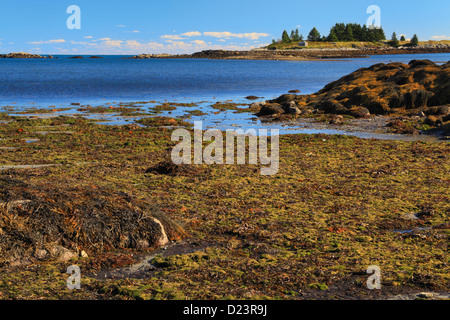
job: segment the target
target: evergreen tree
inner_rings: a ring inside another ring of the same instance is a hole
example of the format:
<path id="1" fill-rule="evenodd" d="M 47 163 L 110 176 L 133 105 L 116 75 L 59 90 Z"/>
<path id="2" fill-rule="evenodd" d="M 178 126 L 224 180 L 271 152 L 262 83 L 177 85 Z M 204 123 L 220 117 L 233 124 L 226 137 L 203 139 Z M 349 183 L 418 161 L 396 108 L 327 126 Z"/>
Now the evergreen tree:
<path id="1" fill-rule="evenodd" d="M 365 41 L 363 42 L 370 41 L 368 38 L 368 30 L 369 30 L 365 24 L 364 24 L 361 30 L 361 37 L 357 39 L 360 41 Z"/>
<path id="2" fill-rule="evenodd" d="M 330 33 L 327 39 L 330 42 L 338 42 L 339 40 L 334 30 L 335 29 L 331 29 Z"/>
<path id="3" fill-rule="evenodd" d="M 385 34 L 383 29 L 381 28 L 368 28 L 367 31 L 367 40 L 365 41 L 377 42 L 382 40 L 386 40 Z"/>
<path id="4" fill-rule="evenodd" d="M 307 37 L 308 41 L 330 41 L 330 42 L 347 41 L 377 42 L 379 41 L 386 40 L 386 37 L 384 31 L 381 27 L 379 28 L 370 28 L 365 25 L 361 26 L 360 24 L 354 23 L 336 23 L 330 30 L 330 34 L 326 37 L 322 37 L 315 27 L 313 28 Z M 298 34 L 298 29 L 291 32 L 290 40 L 295 41 L 303 41 L 303 36 Z"/>
<path id="5" fill-rule="evenodd" d="M 343 23 L 336 23 L 334 27 L 333 26 L 336 35 L 339 40 L 341 41 L 345 39 L 345 24 Z"/>
<path id="6" fill-rule="evenodd" d="M 321 36 L 317 29 L 314 27 L 310 32 L 308 36 L 308 41 L 320 41 L 321 37 Z"/>
<path id="7" fill-rule="evenodd" d="M 418 46 L 419 44 L 419 40 L 417 35 L 415 33 L 411 39 L 410 44 L 412 46 Z"/>
<path id="8" fill-rule="evenodd" d="M 406 41 L 406 40 L 404 35 L 401 35 L 400 41 Z"/>
<path id="9" fill-rule="evenodd" d="M 359 24 L 354 23 L 350 24 L 352 30 L 353 36 L 353 41 L 364 41 L 363 38 L 363 34 L 362 30 L 363 30 L 362 26 Z"/>
<path id="10" fill-rule="evenodd" d="M 352 27 L 350 24 L 347 24 L 345 30 L 345 41 L 352 41 L 356 40 L 354 38 Z"/>
<path id="11" fill-rule="evenodd" d="M 298 27 L 295 31 L 294 35 L 295 39 L 295 41 L 300 41 L 300 36 Z"/>
<path id="12" fill-rule="evenodd" d="M 380 27 L 381 28 L 376 28 L 377 32 L 376 31 L 377 37 L 378 40 L 376 41 L 386 40 L 386 37 L 383 29 Z"/>
<path id="13" fill-rule="evenodd" d="M 288 34 L 286 30 L 284 30 L 282 36 L 282 42 L 287 43 L 291 41 L 291 39 Z"/>
<path id="14" fill-rule="evenodd" d="M 398 45 L 399 47 L 399 41 L 395 32 L 393 34 L 390 42 L 391 46 L 397 47 Z"/>

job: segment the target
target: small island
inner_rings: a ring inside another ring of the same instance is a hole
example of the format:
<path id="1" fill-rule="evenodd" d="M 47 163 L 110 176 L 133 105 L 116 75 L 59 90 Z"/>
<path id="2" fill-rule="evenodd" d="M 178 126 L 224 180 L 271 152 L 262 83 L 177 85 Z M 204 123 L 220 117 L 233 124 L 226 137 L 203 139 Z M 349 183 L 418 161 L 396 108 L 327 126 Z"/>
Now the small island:
<path id="1" fill-rule="evenodd" d="M 46 59 L 51 59 L 54 57 L 51 55 L 47 56 L 43 56 L 35 54 L 20 52 L 18 53 L 0 54 L 0 58 L 19 59 L 43 59 L 48 58 Z"/>

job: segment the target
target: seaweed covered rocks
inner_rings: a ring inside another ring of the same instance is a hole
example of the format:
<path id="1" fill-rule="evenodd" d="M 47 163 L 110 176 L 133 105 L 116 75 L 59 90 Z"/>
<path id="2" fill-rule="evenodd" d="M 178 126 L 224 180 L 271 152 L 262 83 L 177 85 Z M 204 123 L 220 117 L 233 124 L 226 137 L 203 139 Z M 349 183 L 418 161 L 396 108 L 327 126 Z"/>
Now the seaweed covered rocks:
<path id="1" fill-rule="evenodd" d="M 360 69 L 329 84 L 315 94 L 300 96 L 285 95 L 272 102 L 277 102 L 281 99 L 290 98 L 301 107 L 307 107 L 324 111 L 328 113 L 343 114 L 351 114 L 354 107 L 364 107 L 372 114 L 382 114 L 401 113 L 409 110 L 418 109 L 426 111 L 432 107 L 450 104 L 450 62 L 443 65 L 438 65 L 428 60 L 413 60 L 408 65 L 401 63 L 377 64 L 370 67 Z M 367 116 L 367 111 L 362 114 Z"/>
<path id="2" fill-rule="evenodd" d="M 163 215 L 157 207 L 124 193 L 117 192 L 94 186 L 79 186 L 67 187 L 48 184 L 42 185 L 31 184 L 2 176 L 0 191 L 0 265 L 20 265 L 27 264 L 35 260 L 51 260 L 66 261 L 77 256 L 89 255 L 124 249 L 143 250 L 155 248 L 166 245 L 169 241 L 182 238 L 184 234 L 182 229 Z"/>
<path id="3" fill-rule="evenodd" d="M 322 113 L 338 115 L 347 115 L 357 118 L 366 118 L 372 115 L 400 115 L 429 117 L 423 123 L 444 128 L 448 128 L 448 114 L 450 114 L 450 61 L 440 66 L 429 60 L 412 60 L 408 65 L 398 62 L 386 64 L 380 63 L 367 68 L 362 68 L 327 85 L 315 94 L 305 95 L 286 94 L 262 104 L 258 116 L 276 116 L 281 114 L 294 115 L 309 115 L 313 113 Z"/>

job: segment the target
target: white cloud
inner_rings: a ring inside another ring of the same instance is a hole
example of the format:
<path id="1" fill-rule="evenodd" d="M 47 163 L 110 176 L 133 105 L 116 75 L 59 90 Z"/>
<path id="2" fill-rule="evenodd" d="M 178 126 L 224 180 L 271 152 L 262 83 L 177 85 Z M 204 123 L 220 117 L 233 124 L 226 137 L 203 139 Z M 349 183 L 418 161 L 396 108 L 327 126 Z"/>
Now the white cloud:
<path id="1" fill-rule="evenodd" d="M 180 35 L 188 37 L 200 36 L 203 34 L 197 31 L 190 31 L 192 32 L 187 32 Z"/>
<path id="2" fill-rule="evenodd" d="M 179 35 L 164 35 L 160 37 L 163 39 L 176 40 L 183 40 L 183 38 Z"/>
<path id="3" fill-rule="evenodd" d="M 205 45 L 206 43 L 205 41 L 201 40 L 195 40 L 193 41 L 190 42 L 197 45 Z"/>
<path id="4" fill-rule="evenodd" d="M 103 41 L 102 45 L 104 46 L 111 47 L 121 47 L 121 46 L 123 43 L 123 41 L 119 40 L 105 40 L 107 41 Z"/>
<path id="5" fill-rule="evenodd" d="M 432 36 L 431 38 L 437 40 L 441 40 L 450 39 L 450 36 L 442 35 L 434 35 L 436 36 Z"/>
<path id="6" fill-rule="evenodd" d="M 63 39 L 54 39 L 56 40 L 41 41 L 27 42 L 30 44 L 38 44 L 36 45 L 43 44 L 49 44 L 64 43 L 67 41 Z"/>
<path id="7" fill-rule="evenodd" d="M 79 41 L 58 39 L 31 42 L 35 45 L 46 44 L 63 44 L 71 46 L 57 50 L 69 50 L 66 52 L 79 52 L 85 54 L 119 54 L 134 55 L 144 53 L 159 53 L 182 54 L 187 54 L 204 50 L 217 50 L 221 49 L 226 50 L 248 50 L 263 46 L 255 41 L 259 39 L 270 35 L 265 33 L 246 33 L 218 32 L 208 32 L 190 31 L 180 34 L 174 33 L 160 36 L 160 40 L 131 40 L 106 37 L 98 39 L 91 36 L 84 36 L 84 40 Z M 124 33 L 132 32 L 138 34 L 138 30 L 130 31 L 123 30 Z M 247 41 L 233 41 L 238 39 Z"/>
<path id="8" fill-rule="evenodd" d="M 252 40 L 258 40 L 259 38 L 266 37 L 270 36 L 270 34 L 264 33 L 255 33 L 257 32 L 249 33 L 234 33 L 226 31 L 222 32 L 207 32 L 201 33 L 197 31 L 191 31 L 178 35 L 179 34 L 169 35 L 162 35 L 161 38 L 171 40 L 184 40 L 183 36 L 184 37 L 194 37 L 199 36 L 214 37 L 220 39 L 218 40 L 224 42 L 224 39 L 236 38 Z"/>
<path id="9" fill-rule="evenodd" d="M 173 49 L 175 48 L 179 49 L 188 48 L 192 46 L 191 44 L 181 41 L 175 41 L 169 40 L 171 41 L 167 41 L 171 44 L 166 47 Z"/>
<path id="10" fill-rule="evenodd" d="M 132 30 L 134 31 L 124 31 L 124 33 L 140 33 L 140 31 L 136 30 Z"/>
<path id="11" fill-rule="evenodd" d="M 125 42 L 125 46 L 128 48 L 133 49 L 144 51 L 149 51 L 164 48 L 164 45 L 156 42 L 152 42 L 142 43 L 138 41 L 134 40 L 129 40 Z"/>
<path id="12" fill-rule="evenodd" d="M 118 27 L 123 28 L 127 26 L 123 25 L 116 25 L 116 27 Z"/>
<path id="13" fill-rule="evenodd" d="M 257 40 L 262 37 L 266 37 L 270 36 L 270 34 L 264 33 L 233 33 L 225 31 L 226 32 L 204 32 L 203 35 L 206 36 L 220 38 L 233 38 L 233 37 L 253 40 Z"/>
<path id="14" fill-rule="evenodd" d="M 100 43 L 99 46 L 106 47 L 121 47 L 124 42 L 125 41 L 119 40 L 114 40 L 110 38 L 106 37 L 107 38 L 102 38 L 98 40 L 101 41 L 101 45 Z"/>
<path id="15" fill-rule="evenodd" d="M 67 41 L 63 39 L 58 39 L 56 40 L 49 40 L 49 43 L 64 43 Z"/>

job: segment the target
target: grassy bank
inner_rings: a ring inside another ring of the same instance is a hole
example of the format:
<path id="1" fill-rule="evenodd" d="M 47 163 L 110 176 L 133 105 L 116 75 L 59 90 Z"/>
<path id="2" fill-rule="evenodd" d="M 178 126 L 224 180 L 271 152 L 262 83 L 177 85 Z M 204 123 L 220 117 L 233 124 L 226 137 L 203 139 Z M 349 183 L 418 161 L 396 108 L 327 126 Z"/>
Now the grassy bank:
<path id="1" fill-rule="evenodd" d="M 427 291 L 449 291 L 448 245 L 450 148 L 447 143 L 433 143 L 366 140 L 345 136 L 303 135 L 288 135 L 280 137 L 280 170 L 276 176 L 260 176 L 260 165 L 213 165 L 164 171 L 148 170 L 160 166 L 173 146 L 170 129 L 160 128 L 154 122 L 148 127 L 126 126 L 101 126 L 83 119 L 60 117 L 52 119 L 17 120 L 0 126 L 1 166 L 54 164 L 58 166 L 29 169 L 10 168 L 0 171 L 0 178 L 21 181 L 33 186 L 52 185 L 59 189 L 88 188 L 113 190 L 153 204 L 169 219 L 184 229 L 184 239 L 175 239 L 175 246 L 186 245 L 190 250 L 158 255 L 153 259 L 151 268 L 131 278 L 101 280 L 95 274 L 109 268 L 123 267 L 138 261 L 142 254 L 151 254 L 151 249 L 92 250 L 88 247 L 82 248 L 89 255 L 61 263 L 46 259 L 15 267 L 4 264 L 0 274 L 0 299 L 31 298 L 102 299 L 238 299 L 381 298 L 400 293 Z M 82 274 L 82 290 L 66 290 L 66 268 L 73 264 L 80 265 Z M 374 291 L 366 289 L 366 268 L 371 265 L 379 265 L 382 273 L 382 289 Z M 2 237 L 11 231 L 0 225 Z M 51 128 L 46 134 L 40 134 L 44 125 Z M 2 184 L 2 193 L 8 192 Z M 30 139 L 40 139 L 29 144 Z"/>
<path id="2" fill-rule="evenodd" d="M 270 45 L 265 48 L 273 49 L 275 48 L 278 50 L 297 50 L 320 49 L 334 49 L 332 50 L 341 49 L 372 49 L 389 48 L 391 47 L 389 39 L 384 41 L 374 42 L 348 41 L 327 42 L 321 41 L 307 41 L 308 45 L 304 47 L 299 46 L 299 41 L 283 42 L 279 42 Z M 441 45 L 450 45 L 450 40 L 442 40 L 440 41 L 420 41 L 418 46 Z M 399 46 L 407 46 L 411 43 L 408 41 L 399 41 Z"/>

